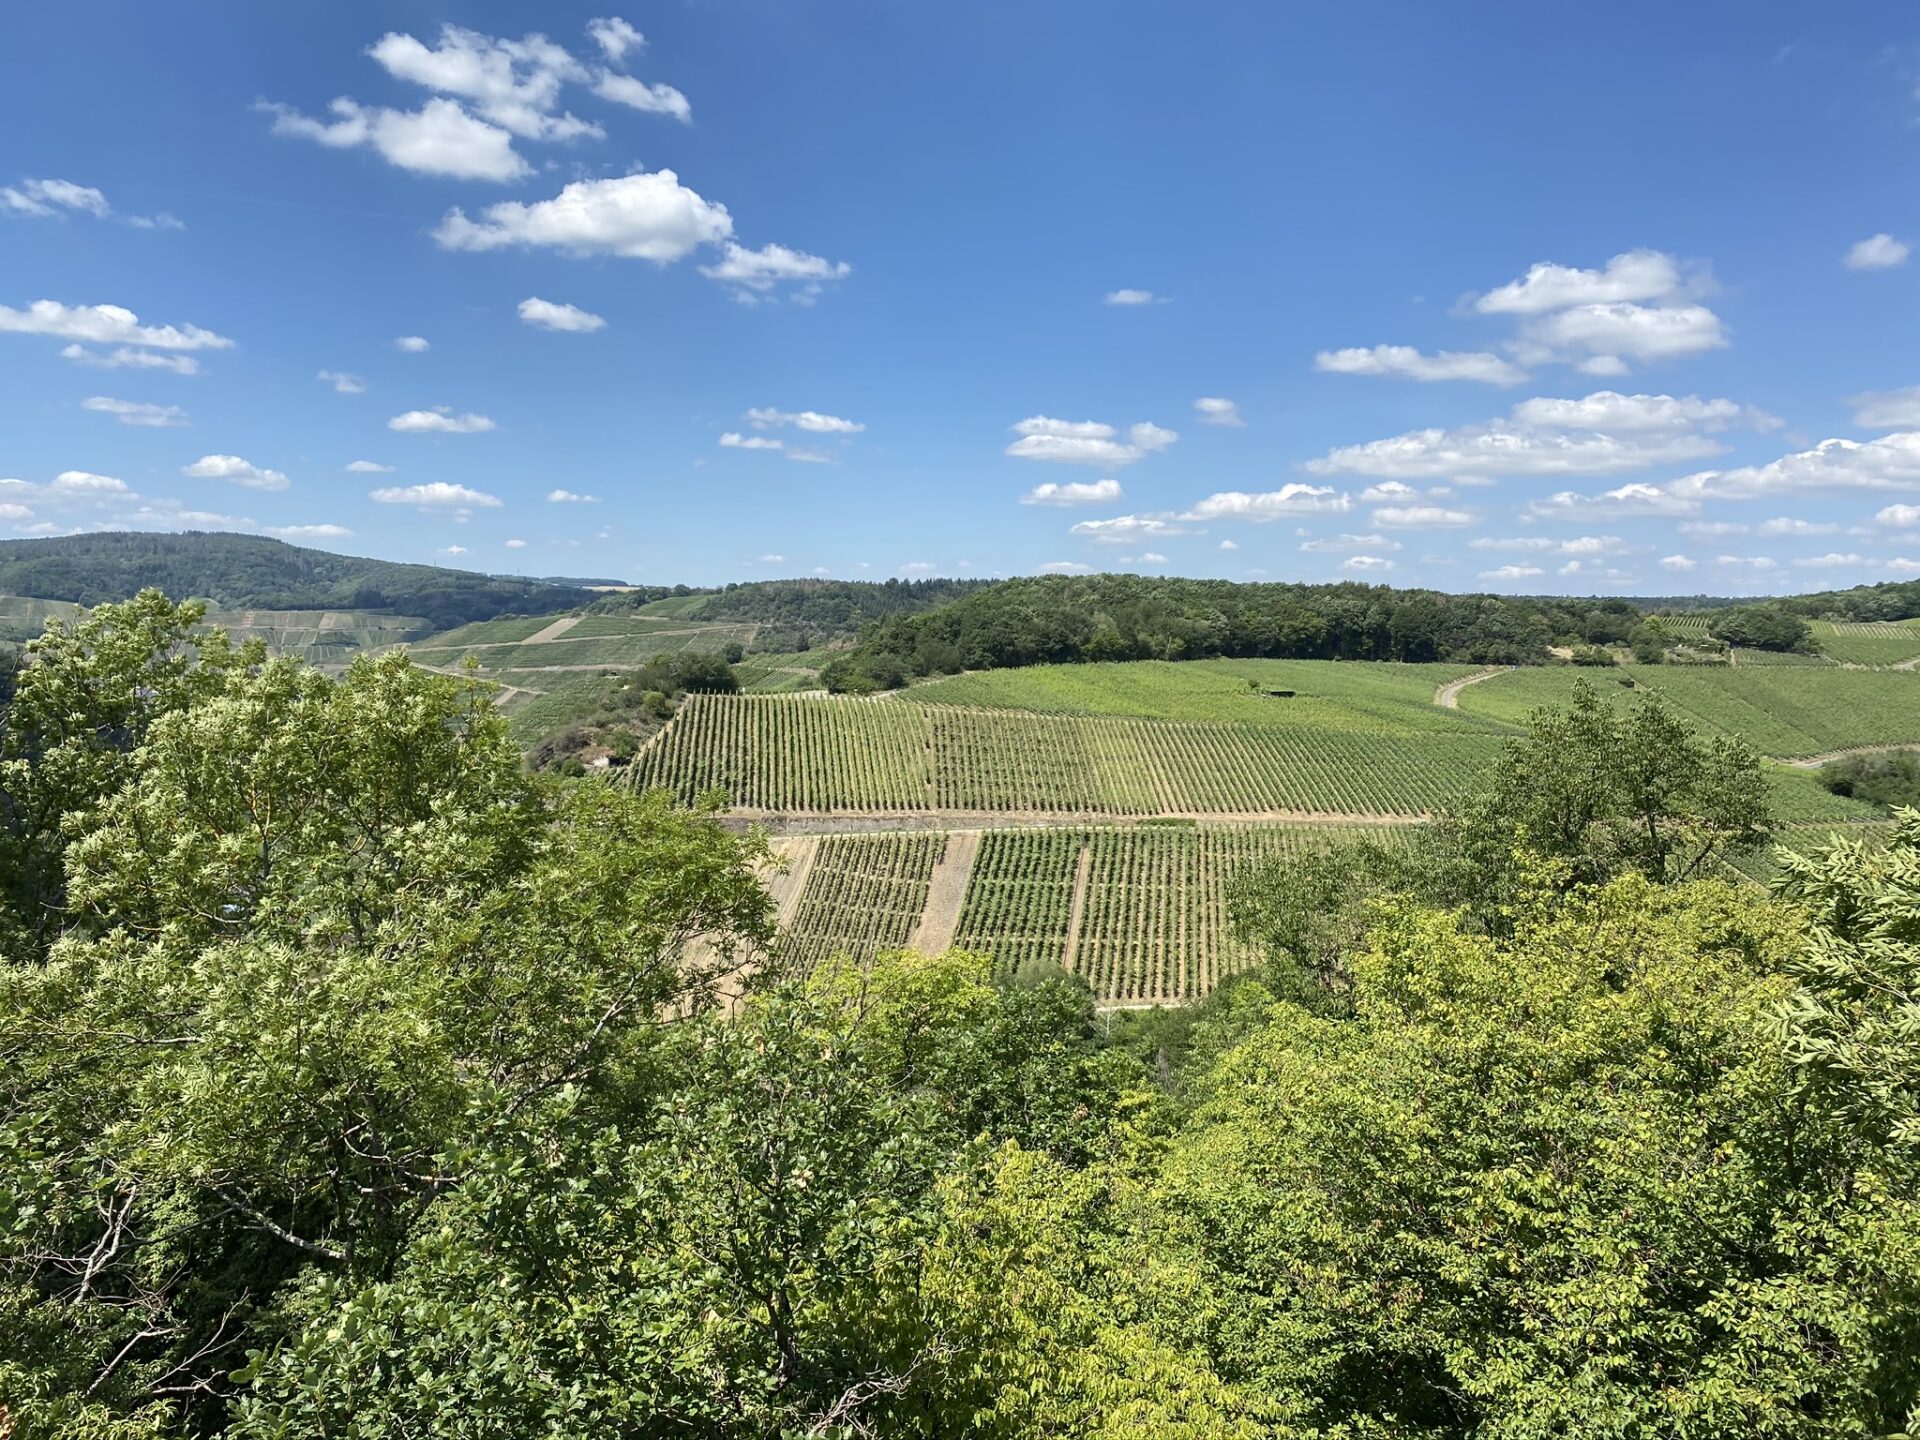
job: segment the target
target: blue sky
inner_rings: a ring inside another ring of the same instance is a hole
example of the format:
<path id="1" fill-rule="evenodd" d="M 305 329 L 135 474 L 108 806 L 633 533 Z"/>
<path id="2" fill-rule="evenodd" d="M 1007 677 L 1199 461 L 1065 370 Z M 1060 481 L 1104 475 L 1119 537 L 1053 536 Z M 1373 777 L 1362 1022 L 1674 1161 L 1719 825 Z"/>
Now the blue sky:
<path id="1" fill-rule="evenodd" d="M 1509 5 L 1337 7 L 1091 3 L 931 7 L 894 0 L 711 0 L 614 9 L 596 4 L 31 6 L 9 16 L 0 81 L 0 536 L 120 528 L 243 528 L 350 552 L 500 571 L 704 583 L 816 572 L 852 578 L 1092 569 L 1553 592 L 1739 594 L 1819 588 L 1920 575 L 1920 203 L 1920 17 L 1901 4 L 1621 4 L 1579 29 Z"/>

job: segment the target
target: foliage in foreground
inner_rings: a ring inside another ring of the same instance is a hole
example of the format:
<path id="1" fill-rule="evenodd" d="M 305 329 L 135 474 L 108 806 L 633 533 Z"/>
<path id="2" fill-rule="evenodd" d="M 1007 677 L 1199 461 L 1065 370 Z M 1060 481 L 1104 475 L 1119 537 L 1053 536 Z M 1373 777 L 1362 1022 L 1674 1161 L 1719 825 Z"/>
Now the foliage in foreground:
<path id="1" fill-rule="evenodd" d="M 174 649 L 185 617 L 156 596 L 94 616 L 86 641 L 46 650 L 22 680 L 7 789 L 51 804 L 59 836 L 24 836 L 62 870 L 51 933 L 17 918 L 0 977 L 0 1431 L 18 1437 L 656 1436 L 1697 1437 L 1898 1435 L 1920 1421 L 1920 816 L 1908 811 L 1890 844 L 1789 860 L 1781 899 L 1698 876 L 1697 847 L 1745 835 L 1742 757 L 1668 746 L 1589 814 L 1552 789 L 1522 806 L 1524 751 L 1477 812 L 1512 849 L 1492 876 L 1499 923 L 1382 877 L 1349 931 L 1320 938 L 1320 972 L 1232 985 L 1150 1056 L 1145 1023 L 1105 1043 L 1082 986 L 1043 968 L 994 984 L 986 957 L 893 955 L 791 977 L 767 968 L 734 1012 L 705 1002 L 722 970 L 769 938 L 756 847 L 659 796 L 530 780 L 481 695 L 392 656 L 328 681 L 297 664 Z M 51 695 L 103 696 L 137 723 L 45 734 Z M 1575 714 L 1565 733 L 1605 754 L 1614 721 Z"/>

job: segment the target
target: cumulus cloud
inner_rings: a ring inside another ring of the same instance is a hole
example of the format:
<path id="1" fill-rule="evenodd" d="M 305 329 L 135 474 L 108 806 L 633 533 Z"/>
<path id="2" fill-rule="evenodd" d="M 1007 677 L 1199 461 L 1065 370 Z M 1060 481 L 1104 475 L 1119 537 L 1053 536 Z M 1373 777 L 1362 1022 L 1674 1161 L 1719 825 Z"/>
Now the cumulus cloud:
<path id="1" fill-rule="evenodd" d="M 1368 486 L 1360 492 L 1359 499 L 1364 503 L 1397 503 L 1417 498 L 1420 493 L 1416 488 L 1399 481 L 1390 480 Z"/>
<path id="2" fill-rule="evenodd" d="M 1071 561 L 1057 560 L 1043 563 L 1037 567 L 1038 573 L 1051 574 L 1081 574 L 1092 573 L 1094 567 L 1086 563 Z"/>
<path id="3" fill-rule="evenodd" d="M 1010 444 L 1004 452 L 1013 458 L 1064 463 L 1082 463 L 1116 467 L 1131 464 L 1148 455 L 1166 449 L 1178 440 L 1178 433 L 1145 421 L 1132 425 L 1122 440 L 1114 426 L 1094 421 L 1067 421 L 1045 416 L 1033 416 L 1012 427 L 1021 438 Z"/>
<path id="4" fill-rule="evenodd" d="M 1905 263 L 1911 253 L 1910 246 L 1887 233 L 1881 232 L 1857 242 L 1850 248 L 1844 260 L 1846 268 L 1857 270 L 1874 270 L 1895 268 Z"/>
<path id="5" fill-rule="evenodd" d="M 1759 571 L 1770 571 L 1778 568 L 1778 562 L 1772 558 L 1764 556 L 1752 557 L 1745 557 L 1723 554 L 1715 558 L 1715 565 L 1726 568 L 1748 568 Z"/>
<path id="6" fill-rule="evenodd" d="M 563 84 L 586 81 L 589 73 L 566 49 L 539 34 L 530 34 L 518 40 L 493 37 L 449 24 L 442 27 L 438 44 L 430 47 L 411 35 L 390 32 L 369 48 L 368 54 L 394 77 L 467 102 L 485 120 L 517 136 L 532 140 L 559 141 L 604 134 L 598 126 L 568 114 L 554 114 Z"/>
<path id="7" fill-rule="evenodd" d="M 1763 465 L 1694 473 L 1671 483 L 1673 494 L 1694 500 L 1763 498 L 1771 495 L 1829 491 L 1908 489 L 1920 484 L 1920 431 L 1903 431 L 1865 442 L 1830 438 L 1811 449 L 1791 454 Z"/>
<path id="8" fill-rule="evenodd" d="M 438 244 L 451 250 L 484 251 L 513 247 L 553 248 L 574 256 L 605 255 L 670 263 L 684 258 L 700 246 L 725 240 L 732 232 L 732 220 L 724 205 L 710 202 L 680 183 L 676 172 L 664 169 L 605 179 L 574 181 L 552 198 L 528 204 L 512 200 L 488 206 L 475 221 L 458 208 L 451 210 L 434 233 Z"/>
<path id="9" fill-rule="evenodd" d="M 1700 507 L 1697 500 L 1674 494 L 1660 486 L 1642 482 L 1633 482 L 1598 495 L 1586 495 L 1568 491 L 1558 492 L 1544 499 L 1529 502 L 1525 513 L 1538 518 L 1607 518 L 1641 516 L 1683 515 L 1697 512 Z"/>
<path id="10" fill-rule="evenodd" d="M 1484 580 L 1505 581 L 1541 576 L 1544 572 L 1541 567 L 1523 564 L 1509 564 L 1479 573 L 1479 578 Z"/>
<path id="11" fill-rule="evenodd" d="M 1879 429 L 1920 429 L 1920 385 L 1894 390 L 1864 393 L 1849 398 L 1848 402 L 1854 409 L 1853 421 L 1864 428 Z"/>
<path id="12" fill-rule="evenodd" d="M 350 538 L 354 533 L 351 529 L 332 523 L 319 523 L 269 527 L 269 532 L 284 539 L 295 540 L 314 540 Z"/>
<path id="13" fill-rule="evenodd" d="M 646 44 L 643 35 L 628 22 L 620 17 L 607 17 L 591 19 L 585 29 L 611 64 L 622 64 L 629 52 L 638 52 Z"/>
<path id="14" fill-rule="evenodd" d="M 437 407 L 430 410 L 412 410 L 393 417 L 388 422 L 388 429 L 406 433 L 437 433 L 466 434 L 487 432 L 498 428 L 490 417 L 474 413 L 455 414 L 450 407 Z"/>
<path id="15" fill-rule="evenodd" d="M 1771 429 L 1774 418 L 1727 400 L 1704 400 L 1696 396 L 1628 395 L 1603 390 L 1580 399 L 1534 398 L 1515 405 L 1507 418 L 1450 429 L 1432 428 L 1336 449 L 1304 467 L 1317 474 L 1359 474 L 1406 479 L 1450 476 L 1611 474 L 1717 455 L 1722 446 L 1710 435 L 1738 422 Z"/>
<path id="16" fill-rule="evenodd" d="M 516 549 L 525 548 L 527 544 L 526 540 L 519 538 L 511 538 L 504 542 L 505 548 Z"/>
<path id="17" fill-rule="evenodd" d="M 1920 526 L 1920 506 L 1905 504 L 1895 504 L 1883 508 L 1876 513 L 1875 520 L 1881 524 L 1901 528 Z"/>
<path id="18" fill-rule="evenodd" d="M 726 432 L 719 437 L 718 444 L 724 448 L 770 451 L 779 451 L 784 449 L 784 442 L 773 437 L 744 435 L 738 432 Z"/>
<path id="19" fill-rule="evenodd" d="M 1351 556 L 1342 563 L 1341 569 L 1354 572 L 1379 572 L 1391 570 L 1395 564 L 1392 560 L 1385 557 L 1368 554 L 1358 554 Z"/>
<path id="20" fill-rule="evenodd" d="M 1474 517 L 1468 512 L 1431 505 L 1387 506 L 1373 510 L 1372 520 L 1376 526 L 1395 529 L 1455 528 L 1472 523 Z"/>
<path id="21" fill-rule="evenodd" d="M 1704 305 L 1694 304 L 1650 307 L 1624 303 L 1582 305 L 1543 316 L 1529 325 L 1527 335 L 1533 342 L 1555 349 L 1584 350 L 1606 358 L 1604 373 L 1620 373 L 1616 362 L 1623 356 L 1645 361 L 1676 359 L 1724 347 L 1727 343 L 1719 317 Z"/>
<path id="22" fill-rule="evenodd" d="M 1662 568 L 1670 571 L 1681 572 L 1689 571 L 1696 568 L 1698 562 L 1684 554 L 1673 554 L 1661 558 L 1659 562 Z"/>
<path id="23" fill-rule="evenodd" d="M 475 508 L 498 508 L 503 504 L 496 496 L 459 484 L 435 481 L 408 486 L 382 488 L 369 492 L 369 498 L 379 503 L 411 505 L 424 509 L 469 510 Z"/>
<path id="24" fill-rule="evenodd" d="M 684 123 L 691 122 L 691 106 L 686 96 L 675 87 L 661 83 L 650 83 L 609 70 L 600 72 L 594 84 L 594 93 L 602 98 L 642 112 L 666 115 Z"/>
<path id="25" fill-rule="evenodd" d="M 100 189 L 60 179 L 25 179 L 16 187 L 0 187 L 0 208 L 13 214 L 34 218 L 54 218 L 64 213 L 83 213 L 103 219 L 111 214 L 111 207 Z"/>
<path id="26" fill-rule="evenodd" d="M 393 342 L 396 348 L 407 353 L 422 353 L 428 351 L 431 347 L 429 341 L 423 337 L 415 335 L 399 337 Z"/>
<path id="27" fill-rule="evenodd" d="M 790 426 L 813 434 L 854 434 L 863 432 L 867 427 L 862 423 L 815 411 L 784 412 L 773 408 L 758 407 L 747 410 L 745 418 L 756 428 L 763 429 L 781 426 Z"/>
<path id="28" fill-rule="evenodd" d="M 1856 553 L 1829 552 L 1823 555 L 1812 557 L 1798 557 L 1791 562 L 1794 566 L 1802 568 L 1844 568 L 1855 567 L 1867 564 L 1866 558 Z"/>
<path id="29" fill-rule="evenodd" d="M 519 302 L 518 314 L 521 321 L 528 325 L 552 331 L 574 333 L 589 333 L 602 329 L 607 323 L 604 318 L 568 303 L 551 302 L 537 297 L 530 297 Z"/>
<path id="30" fill-rule="evenodd" d="M 195 325 L 143 326 L 134 311 L 115 305 L 68 306 L 52 300 L 38 300 L 21 311 L 0 304 L 0 332 L 26 333 L 97 344 L 117 344 L 178 351 L 231 348 L 235 341 Z"/>
<path id="31" fill-rule="evenodd" d="M 598 503 L 598 497 L 588 494 L 574 492 L 563 488 L 556 488 L 545 495 L 548 503 Z"/>
<path id="32" fill-rule="evenodd" d="M 1589 535 L 1560 540 L 1544 537 L 1477 537 L 1469 542 L 1469 548 L 1481 550 L 1532 553 L 1554 552 L 1562 555 L 1591 557 L 1615 553 L 1625 545 L 1621 537 L 1606 535 L 1595 536 Z"/>
<path id="33" fill-rule="evenodd" d="M 1377 550 L 1396 551 L 1402 548 L 1400 542 L 1379 534 L 1341 534 L 1333 536 L 1304 540 L 1298 548 L 1305 553 L 1343 554 Z"/>
<path id="34" fill-rule="evenodd" d="M 1237 491 L 1216 492 L 1202 499 L 1180 518 L 1191 521 L 1237 519 L 1260 523 L 1291 516 L 1346 513 L 1351 507 L 1351 498 L 1330 488 L 1294 482 L 1273 491 L 1252 493 Z"/>
<path id="35" fill-rule="evenodd" d="M 363 377 L 350 373 L 327 370 L 323 369 L 318 372 L 316 378 L 319 382 L 331 384 L 336 392 L 345 395 L 356 395 L 365 393 L 369 387 Z"/>
<path id="36" fill-rule="evenodd" d="M 1141 540 L 1177 537 L 1191 532 L 1173 522 L 1173 517 L 1157 515 L 1127 515 L 1108 519 L 1083 521 L 1072 526 L 1069 532 L 1104 544 L 1134 543 Z"/>
<path id="37" fill-rule="evenodd" d="M 1779 535 L 1814 536 L 1838 534 L 1843 527 L 1836 522 L 1817 522 L 1791 517 L 1775 517 L 1764 522 L 1757 527 L 1760 534 Z"/>
<path id="38" fill-rule="evenodd" d="M 1519 383 L 1527 378 L 1526 370 L 1492 353 L 1443 351 L 1429 355 L 1413 347 L 1395 344 L 1319 351 L 1313 366 L 1318 371 L 1348 375 L 1404 378 L 1422 382 L 1472 381 L 1503 386 Z"/>
<path id="39" fill-rule="evenodd" d="M 531 173 L 531 168 L 514 148 L 510 131 L 480 119 L 449 99 L 430 99 L 416 112 L 364 106 L 343 96 L 330 103 L 331 121 L 307 116 L 285 105 L 263 102 L 261 108 L 274 116 L 273 134 L 307 139 L 333 149 L 371 148 L 390 164 L 413 173 L 456 179 L 508 182 Z"/>
<path id="40" fill-rule="evenodd" d="M 276 470 L 258 467 L 241 457 L 232 455 L 206 455 L 181 470 L 188 477 L 224 480 L 248 488 L 271 491 L 288 489 L 290 482 L 286 475 Z"/>
<path id="41" fill-rule="evenodd" d="M 82 409 L 114 416 L 121 424 L 139 427 L 182 427 L 190 424 L 186 413 L 181 407 L 141 402 L 134 402 L 102 396 L 94 396 L 81 401 Z"/>
<path id="42" fill-rule="evenodd" d="M 737 287 L 735 293 L 742 296 L 763 295 L 785 281 L 800 286 L 798 298 L 809 298 L 818 294 L 824 282 L 843 279 L 851 273 L 851 266 L 845 262 L 834 262 L 777 244 L 768 244 L 752 251 L 732 241 L 727 241 L 720 262 L 700 268 L 705 277 Z"/>
<path id="43" fill-rule="evenodd" d="M 1109 306 L 1141 306 L 1154 304 L 1158 298 L 1151 290 L 1132 288 L 1123 288 L 1107 292 L 1104 297 L 1102 303 Z"/>
<path id="44" fill-rule="evenodd" d="M 1673 257 L 1657 251 L 1642 249 L 1616 255 L 1601 269 L 1585 269 L 1544 262 L 1534 264 L 1523 277 L 1472 299 L 1471 308 L 1481 314 L 1533 315 L 1582 305 L 1648 301 L 1665 298 L 1677 292 L 1683 284 L 1680 269 Z"/>
<path id="45" fill-rule="evenodd" d="M 351 473 L 391 473 L 395 467 L 368 460 L 360 459 L 348 463 L 344 468 Z"/>
<path id="46" fill-rule="evenodd" d="M 1116 502 L 1123 497 L 1122 487 L 1116 479 L 1107 478 L 1092 482 L 1044 482 L 1019 498 L 1022 505 L 1062 506 Z"/>
<path id="47" fill-rule="evenodd" d="M 1246 424 L 1235 401 L 1220 397 L 1202 397 L 1193 402 L 1199 423 L 1215 426 L 1238 428 Z"/>
<path id="48" fill-rule="evenodd" d="M 76 342 L 63 348 L 60 353 L 65 360 L 95 368 L 108 369 L 131 368 L 157 370 L 190 377 L 199 373 L 199 362 L 190 355 L 182 354 L 167 355 L 123 345 L 109 352 L 94 351 Z"/>

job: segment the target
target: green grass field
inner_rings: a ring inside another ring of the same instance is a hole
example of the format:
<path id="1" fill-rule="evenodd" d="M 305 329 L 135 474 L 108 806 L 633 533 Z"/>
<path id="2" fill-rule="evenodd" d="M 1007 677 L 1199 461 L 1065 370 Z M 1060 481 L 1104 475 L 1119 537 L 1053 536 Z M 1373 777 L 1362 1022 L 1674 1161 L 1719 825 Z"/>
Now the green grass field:
<path id="1" fill-rule="evenodd" d="M 1658 692 L 1702 728 L 1742 736 L 1763 754 L 1793 759 L 1851 747 L 1920 742 L 1920 673 L 1797 667 L 1759 668 L 1638 666 L 1584 673 L 1605 695 L 1629 700 L 1645 692 Z M 1538 706 L 1565 706 L 1581 671 L 1553 668 L 1516 670 L 1464 689 L 1459 698 L 1462 710 L 1517 726 Z M 1631 692 L 1619 683 L 1625 679 L 1635 683 Z"/>
<path id="2" fill-rule="evenodd" d="M 1482 716 L 1435 707 L 1437 688 L 1478 672 L 1482 667 L 1322 661 L 1207 660 L 1046 666 L 975 673 L 913 687 L 909 697 L 922 703 L 973 706 L 1053 714 L 1134 716 L 1183 721 L 1366 731 L 1404 736 L 1454 730 L 1486 734 L 1492 728 Z M 1268 694 L 1276 689 L 1296 692 L 1286 699 Z"/>

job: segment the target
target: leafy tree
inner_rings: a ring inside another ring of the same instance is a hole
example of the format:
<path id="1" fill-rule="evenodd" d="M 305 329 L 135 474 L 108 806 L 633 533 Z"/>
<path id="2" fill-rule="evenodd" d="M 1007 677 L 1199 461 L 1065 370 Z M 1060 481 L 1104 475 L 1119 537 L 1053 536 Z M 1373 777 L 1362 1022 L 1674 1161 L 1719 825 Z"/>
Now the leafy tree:
<path id="1" fill-rule="evenodd" d="M 1836 794 L 1853 797 L 1889 808 L 1920 804 L 1920 750 L 1901 750 L 1889 752 L 1845 756 L 1821 767 L 1819 777 L 1825 788 Z"/>
<path id="2" fill-rule="evenodd" d="M 1713 636 L 1731 645 L 1776 651 L 1788 651 L 1807 647 L 1811 631 L 1809 625 L 1803 617 L 1781 605 L 1772 604 L 1736 608 L 1716 613 L 1709 622 Z"/>

